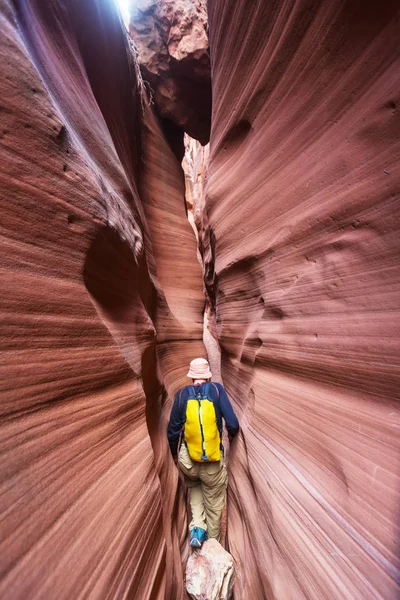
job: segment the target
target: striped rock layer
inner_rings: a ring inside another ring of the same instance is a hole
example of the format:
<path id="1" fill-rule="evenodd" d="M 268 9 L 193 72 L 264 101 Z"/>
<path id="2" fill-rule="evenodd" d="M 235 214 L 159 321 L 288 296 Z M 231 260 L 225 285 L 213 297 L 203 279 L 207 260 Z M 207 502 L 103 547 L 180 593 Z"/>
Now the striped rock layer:
<path id="1" fill-rule="evenodd" d="M 0 72 L 1 322 L 0 486 L 0 597 L 16 599 L 124 598 L 181 600 L 186 597 L 183 569 L 188 553 L 185 495 L 168 450 L 165 432 L 174 393 L 185 384 L 188 361 L 203 354 L 203 317 L 206 289 L 210 330 L 221 350 L 221 376 L 240 420 L 241 432 L 229 451 L 227 545 L 236 565 L 235 600 L 351 600 L 395 600 L 399 592 L 399 450 L 400 228 L 399 9 L 396 1 L 308 0 L 208 0 L 212 96 L 210 149 L 207 166 L 197 167 L 196 198 L 192 198 L 203 270 L 197 258 L 197 242 L 185 212 L 185 179 L 176 151 L 147 100 L 135 57 L 112 0 L 0 0 Z"/>

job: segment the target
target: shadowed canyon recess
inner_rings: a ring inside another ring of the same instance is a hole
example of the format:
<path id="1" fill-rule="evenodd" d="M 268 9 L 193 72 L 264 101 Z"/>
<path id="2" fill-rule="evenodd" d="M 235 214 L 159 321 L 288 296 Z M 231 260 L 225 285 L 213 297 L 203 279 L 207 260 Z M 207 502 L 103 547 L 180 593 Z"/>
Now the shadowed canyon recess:
<path id="1" fill-rule="evenodd" d="M 398 2 L 331 0 L 139 0 L 132 7 L 128 34 L 113 0 L 0 0 L 0 102 L 1 292 L 0 543 L 0 597 L 9 599 L 186 599 L 185 568 L 189 555 L 186 493 L 168 449 L 166 430 L 174 394 L 185 385 L 190 359 L 208 355 L 238 414 L 241 430 L 228 452 L 229 482 L 224 545 L 235 560 L 234 600 L 394 600 L 399 596 L 400 360 L 400 11 Z"/>

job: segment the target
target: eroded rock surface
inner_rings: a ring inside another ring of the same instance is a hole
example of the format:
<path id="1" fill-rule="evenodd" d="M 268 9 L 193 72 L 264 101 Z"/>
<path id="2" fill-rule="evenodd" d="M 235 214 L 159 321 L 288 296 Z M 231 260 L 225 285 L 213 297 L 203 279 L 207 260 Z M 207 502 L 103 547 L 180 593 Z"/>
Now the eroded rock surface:
<path id="1" fill-rule="evenodd" d="M 318 600 L 395 600 L 399 593 L 399 524 L 400 254 L 399 209 L 400 163 L 398 2 L 317 1 L 209 0 L 210 38 L 213 89 L 213 121 L 205 196 L 201 160 L 192 155 L 194 206 L 204 206 L 197 220 L 207 289 L 211 303 L 210 330 L 218 339 L 222 353 L 222 376 L 240 419 L 241 433 L 230 449 L 227 539 L 236 569 L 235 599 Z M 172 396 L 185 383 L 188 360 L 204 353 L 202 337 L 204 297 L 195 241 L 184 211 L 184 174 L 151 107 L 143 102 L 135 62 L 112 0 L 0 1 L 0 44 L 1 92 L 0 122 L 1 272 L 2 401 L 0 411 L 0 596 L 7 598 L 185 598 L 184 571 L 188 552 L 185 498 L 167 447 L 165 432 Z M 168 66 L 186 62 L 176 43 Z M 181 126 L 190 129 L 189 107 L 184 106 Z M 166 30 L 173 30 L 175 21 L 166 19 Z"/>
<path id="2" fill-rule="evenodd" d="M 186 588 L 189 595 L 193 600 L 229 600 L 232 596 L 234 581 L 235 578 L 233 557 L 224 549 L 218 541 L 213 538 L 204 543 L 200 550 L 193 551 L 189 557 L 186 569 Z"/>
<path id="3" fill-rule="evenodd" d="M 198 231 L 202 229 L 203 218 L 205 202 L 205 189 L 207 178 L 210 146 L 208 144 L 204 146 L 196 140 L 185 134 L 184 139 L 185 154 L 182 162 L 182 166 L 185 176 L 185 195 L 189 221 L 192 225 L 197 236 Z"/>
<path id="4" fill-rule="evenodd" d="M 241 437 L 231 451 L 228 521 L 229 548 L 239 565 L 234 600 L 251 598 L 351 600 L 396 599 L 399 593 L 399 510 L 400 258 L 399 204 L 400 156 L 398 3 L 322 1 L 278 2 L 239 0 L 235 3 L 211 0 L 208 6 L 213 89 L 212 131 L 206 206 L 209 239 L 214 238 L 209 257 L 222 362 L 222 376 L 239 414 Z"/>
<path id="5" fill-rule="evenodd" d="M 203 351 L 202 336 L 203 290 L 195 240 L 184 211 L 184 180 L 181 167 L 164 139 L 156 118 L 142 101 L 133 56 L 113 2 L 72 1 L 26 2 L 1 2 L 1 83 L 0 178 L 2 209 L 1 379 L 0 558 L 0 597 L 13 599 L 90 597 L 183 598 L 185 594 L 182 561 L 185 557 L 186 512 L 165 437 L 170 398 L 186 381 L 187 363 Z"/>
<path id="6" fill-rule="evenodd" d="M 207 28 L 207 9 L 205 0 L 196 0 L 192 3 L 185 0 L 141 0 L 132 7 L 131 20 L 129 30 L 138 52 L 138 59 L 144 80 L 150 84 L 156 108 L 162 118 L 172 121 L 190 135 L 205 144 L 209 140 L 211 121 L 211 89 L 209 52 Z"/>

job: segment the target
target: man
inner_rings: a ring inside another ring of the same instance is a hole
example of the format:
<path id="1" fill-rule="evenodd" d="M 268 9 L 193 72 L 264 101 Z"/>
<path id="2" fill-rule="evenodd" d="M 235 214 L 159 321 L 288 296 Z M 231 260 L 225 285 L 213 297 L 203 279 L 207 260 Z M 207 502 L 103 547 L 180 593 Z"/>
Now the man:
<path id="1" fill-rule="evenodd" d="M 185 387 L 178 391 L 172 408 L 168 430 L 168 438 L 171 452 L 181 471 L 189 488 L 192 519 L 190 526 L 190 546 L 199 548 L 206 539 L 214 537 L 219 541 L 221 516 L 225 501 L 227 485 L 227 474 L 224 458 L 222 442 L 222 418 L 224 418 L 230 441 L 238 432 L 239 424 L 225 390 L 221 384 L 210 381 L 212 375 L 210 370 L 208 361 L 202 358 L 197 358 L 191 361 L 187 376 L 192 379 L 193 384 Z"/>

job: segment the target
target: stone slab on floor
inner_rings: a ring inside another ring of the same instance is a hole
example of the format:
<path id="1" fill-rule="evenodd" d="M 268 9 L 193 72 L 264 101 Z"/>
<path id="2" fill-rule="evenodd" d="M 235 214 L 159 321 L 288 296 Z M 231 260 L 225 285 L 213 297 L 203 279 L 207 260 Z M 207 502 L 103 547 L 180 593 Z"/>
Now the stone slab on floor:
<path id="1" fill-rule="evenodd" d="M 203 544 L 201 550 L 193 550 L 188 560 L 186 570 L 186 586 L 189 596 L 194 600 L 229 600 L 232 595 L 235 576 L 233 557 L 214 539 L 210 539 Z"/>

